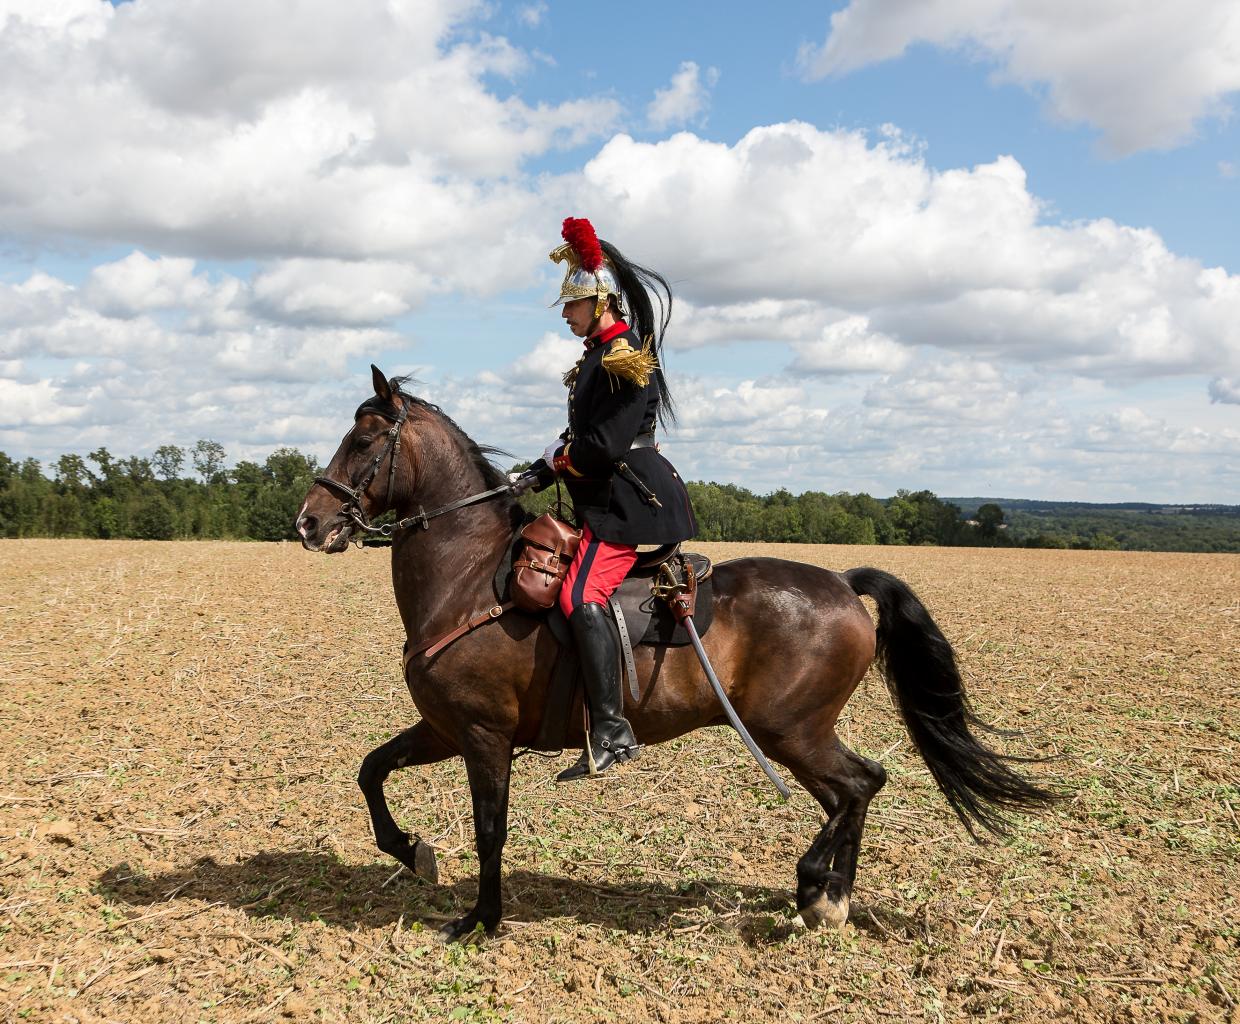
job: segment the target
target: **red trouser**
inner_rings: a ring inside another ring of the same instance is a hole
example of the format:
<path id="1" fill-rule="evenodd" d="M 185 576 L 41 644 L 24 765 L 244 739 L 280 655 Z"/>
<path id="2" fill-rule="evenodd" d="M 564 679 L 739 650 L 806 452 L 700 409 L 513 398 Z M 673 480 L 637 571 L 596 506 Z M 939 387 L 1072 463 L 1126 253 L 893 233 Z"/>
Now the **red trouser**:
<path id="1" fill-rule="evenodd" d="M 570 617 L 576 608 L 587 603 L 606 605 L 609 598 L 623 580 L 637 558 L 636 547 L 600 540 L 593 535 L 587 524 L 583 530 L 583 535 L 562 587 L 559 598 L 560 606 L 566 617 Z"/>

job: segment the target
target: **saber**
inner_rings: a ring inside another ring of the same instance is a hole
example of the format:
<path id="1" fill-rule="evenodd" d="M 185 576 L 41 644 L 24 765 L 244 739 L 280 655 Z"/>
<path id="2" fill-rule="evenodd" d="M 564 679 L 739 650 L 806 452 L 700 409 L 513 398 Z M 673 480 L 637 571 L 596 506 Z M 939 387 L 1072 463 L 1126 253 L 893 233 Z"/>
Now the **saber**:
<path id="1" fill-rule="evenodd" d="M 785 800 L 789 799 L 791 795 L 789 789 L 772 767 L 740 720 L 728 698 L 707 656 L 691 616 L 686 614 L 681 619 L 681 624 L 686 628 L 703 669 L 719 701 L 723 707 L 730 723 L 740 736 L 751 754 Z"/>

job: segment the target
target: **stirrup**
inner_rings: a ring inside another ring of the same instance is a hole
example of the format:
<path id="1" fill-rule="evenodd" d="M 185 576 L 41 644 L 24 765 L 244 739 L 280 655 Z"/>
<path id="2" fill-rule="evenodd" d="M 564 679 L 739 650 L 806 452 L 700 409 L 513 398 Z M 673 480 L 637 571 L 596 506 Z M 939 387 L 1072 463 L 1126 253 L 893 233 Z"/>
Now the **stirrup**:
<path id="1" fill-rule="evenodd" d="M 583 750 L 581 756 L 573 765 L 556 775 L 556 782 L 566 782 L 584 778 L 596 778 L 605 774 L 618 765 L 635 760 L 639 757 L 644 745 L 622 746 L 612 748 L 607 741 L 602 741 L 599 747 L 611 756 L 601 768 L 588 748 Z"/>

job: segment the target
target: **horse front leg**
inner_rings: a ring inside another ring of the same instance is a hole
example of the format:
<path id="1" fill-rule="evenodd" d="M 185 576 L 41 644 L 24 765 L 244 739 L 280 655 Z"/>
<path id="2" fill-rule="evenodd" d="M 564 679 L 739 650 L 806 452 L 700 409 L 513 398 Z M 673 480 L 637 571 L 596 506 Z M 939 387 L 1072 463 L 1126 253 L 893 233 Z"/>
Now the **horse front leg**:
<path id="1" fill-rule="evenodd" d="M 476 731 L 469 738 L 465 755 L 467 771 L 471 791 L 477 852 L 480 866 L 477 903 L 469 913 L 445 926 L 441 932 L 446 941 L 454 941 L 470 935 L 480 923 L 488 934 L 494 932 L 502 917 L 501 868 L 503 847 L 506 840 L 510 775 L 513 748 L 512 737 Z"/>
<path id="2" fill-rule="evenodd" d="M 422 721 L 401 733 L 366 756 L 359 771 L 358 784 L 366 800 L 377 845 L 381 851 L 394 857 L 416 875 L 433 883 L 439 879 L 434 849 L 419 838 L 403 831 L 392 817 L 383 790 L 384 781 L 395 769 L 444 761 L 455 753 Z"/>

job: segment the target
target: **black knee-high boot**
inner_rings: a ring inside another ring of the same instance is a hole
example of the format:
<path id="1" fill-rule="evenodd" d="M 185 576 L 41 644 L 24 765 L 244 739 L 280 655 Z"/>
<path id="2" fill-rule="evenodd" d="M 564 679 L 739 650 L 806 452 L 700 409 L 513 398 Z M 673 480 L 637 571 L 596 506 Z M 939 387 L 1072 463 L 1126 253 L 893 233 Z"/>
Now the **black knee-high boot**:
<path id="1" fill-rule="evenodd" d="M 587 746 L 578 762 L 557 776 L 557 781 L 567 781 L 602 773 L 614 765 L 637 757 L 641 748 L 624 714 L 620 681 L 618 641 L 603 605 L 587 603 L 576 608 L 569 620 L 577 647 L 590 714 L 590 727 Z"/>

